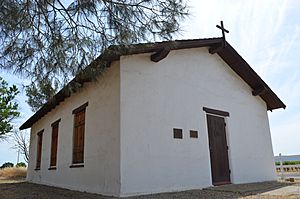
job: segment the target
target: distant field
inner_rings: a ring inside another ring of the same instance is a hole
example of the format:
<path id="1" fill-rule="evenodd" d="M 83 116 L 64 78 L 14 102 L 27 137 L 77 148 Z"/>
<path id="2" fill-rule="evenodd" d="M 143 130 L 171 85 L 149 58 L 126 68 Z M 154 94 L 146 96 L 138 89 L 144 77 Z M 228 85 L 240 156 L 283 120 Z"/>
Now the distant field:
<path id="1" fill-rule="evenodd" d="M 8 168 L 0 169 L 0 180 L 5 181 L 9 181 L 13 180 L 11 181 L 17 180 L 24 179 L 26 178 L 27 170 L 26 168 L 20 167 L 21 168 L 11 167 L 13 168 Z"/>

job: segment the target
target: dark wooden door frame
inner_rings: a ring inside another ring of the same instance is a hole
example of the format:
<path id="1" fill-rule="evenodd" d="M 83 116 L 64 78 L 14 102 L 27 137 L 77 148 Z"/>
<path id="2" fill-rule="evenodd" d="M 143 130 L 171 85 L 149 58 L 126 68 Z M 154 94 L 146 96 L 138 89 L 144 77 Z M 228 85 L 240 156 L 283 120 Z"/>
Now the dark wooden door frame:
<path id="1" fill-rule="evenodd" d="M 230 175 L 228 149 L 225 118 L 229 116 L 228 112 L 203 107 L 203 109 L 206 113 L 208 138 L 209 144 L 210 161 L 211 165 L 212 184 L 216 186 L 218 185 L 229 184 L 231 183 Z"/>

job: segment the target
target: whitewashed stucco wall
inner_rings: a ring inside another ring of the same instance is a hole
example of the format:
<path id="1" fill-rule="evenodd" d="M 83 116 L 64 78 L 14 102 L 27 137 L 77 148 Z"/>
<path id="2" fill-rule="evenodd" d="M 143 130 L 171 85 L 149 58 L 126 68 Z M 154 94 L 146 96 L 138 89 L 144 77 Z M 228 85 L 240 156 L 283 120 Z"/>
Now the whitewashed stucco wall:
<path id="1" fill-rule="evenodd" d="M 229 157 L 231 173 L 231 182 L 236 183 L 255 182 L 275 179 L 275 172 L 270 134 L 265 102 L 259 97 L 252 97 L 250 87 L 226 65 L 218 55 L 211 55 L 206 48 L 171 51 L 168 57 L 157 63 L 150 62 L 150 54 L 133 55 L 121 57 L 120 62 L 114 62 L 105 75 L 100 78 L 99 82 L 86 83 L 81 91 L 67 99 L 33 125 L 31 134 L 30 159 L 27 179 L 33 182 L 108 195 L 121 196 L 184 190 L 212 186 L 211 177 L 206 118 L 203 106 L 230 112 L 230 117 L 226 118 L 227 138 L 229 146 Z M 72 157 L 73 119 L 72 110 L 89 101 L 86 111 L 85 151 L 84 168 L 70 168 Z M 51 124 L 61 117 L 59 129 L 57 170 L 48 170 L 50 162 Z M 36 133 L 44 129 L 41 170 L 34 172 L 37 142 Z M 183 140 L 173 139 L 173 128 L 183 128 Z M 189 137 L 189 130 L 198 130 L 200 138 L 194 139 Z"/>
<path id="2" fill-rule="evenodd" d="M 68 98 L 58 106 L 33 125 L 31 132 L 30 157 L 27 179 L 32 182 L 62 187 L 77 190 L 118 196 L 120 189 L 120 139 L 119 135 L 120 125 L 120 71 L 119 62 L 114 62 L 104 75 L 100 77 L 99 82 L 85 83 L 83 88 L 77 93 Z M 72 110 L 87 102 L 89 103 L 86 109 L 85 137 L 84 154 L 84 168 L 69 168 L 72 162 L 73 119 Z M 51 123 L 55 122 L 58 118 L 61 118 L 59 125 L 57 161 L 57 170 L 48 170 L 50 162 L 51 136 Z M 35 171 L 37 141 L 36 133 L 44 129 L 43 137 L 41 169 L 39 171 Z"/>
<path id="3" fill-rule="evenodd" d="M 230 117 L 226 118 L 227 126 L 227 138 L 229 146 L 229 157 L 231 173 L 231 182 L 239 183 L 275 180 L 275 173 L 272 148 L 266 106 L 265 102 L 259 97 L 253 97 L 249 86 L 227 66 L 217 54 L 210 55 L 207 48 L 172 50 L 168 57 L 156 63 L 150 61 L 150 54 L 145 54 L 126 56 L 121 57 L 120 61 L 121 93 L 121 124 L 120 128 L 121 150 L 121 196 L 174 191 L 212 186 L 211 177 L 206 116 L 202 108 L 207 107 L 230 112 Z M 183 128 L 183 139 L 173 139 L 173 128 Z M 189 129 L 198 130 L 200 138 L 194 139 L 189 137 Z"/>

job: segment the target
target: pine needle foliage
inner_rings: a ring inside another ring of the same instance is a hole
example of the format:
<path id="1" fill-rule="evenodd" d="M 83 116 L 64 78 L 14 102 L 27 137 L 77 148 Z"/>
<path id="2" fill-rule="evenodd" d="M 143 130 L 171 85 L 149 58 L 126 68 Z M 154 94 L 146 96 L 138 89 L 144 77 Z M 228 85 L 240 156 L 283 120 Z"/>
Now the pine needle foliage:
<path id="1" fill-rule="evenodd" d="M 172 39 L 173 35 L 180 30 L 179 22 L 187 16 L 188 12 L 186 4 L 181 0 L 75 0 L 71 1 L 61 0 L 1 0 L 0 7 L 0 69 L 10 71 L 23 77 L 31 79 L 32 84 L 26 86 L 27 95 L 31 97 L 28 101 L 34 111 L 38 109 L 43 104 L 60 88 L 89 63 L 93 60 L 106 48 L 110 45 L 126 45 L 141 42 Z M 104 70 L 100 68 L 99 73 Z"/>
<path id="2" fill-rule="evenodd" d="M 5 80 L 0 77 L 0 139 L 4 139 L 6 134 L 11 132 L 13 128 L 13 124 L 12 123 L 13 120 L 21 114 L 18 111 L 18 105 L 14 100 L 16 96 L 19 92 L 16 86 L 15 85 L 9 86 L 8 87 L 8 83 Z"/>

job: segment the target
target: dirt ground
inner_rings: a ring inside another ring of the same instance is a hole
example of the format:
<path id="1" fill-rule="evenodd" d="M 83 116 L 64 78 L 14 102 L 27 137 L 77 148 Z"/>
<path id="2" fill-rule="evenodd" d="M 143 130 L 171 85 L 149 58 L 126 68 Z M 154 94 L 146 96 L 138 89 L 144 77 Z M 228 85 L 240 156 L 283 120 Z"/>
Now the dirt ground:
<path id="1" fill-rule="evenodd" d="M 207 199 L 211 198 L 218 199 L 229 199 L 231 198 L 236 199 L 240 198 L 247 199 L 257 198 L 261 199 L 265 199 L 274 198 L 274 199 L 289 198 L 293 199 L 296 198 L 300 199 L 300 185 L 296 184 L 273 182 L 267 182 L 265 183 L 255 183 L 239 185 L 229 185 L 221 186 L 199 190 L 194 190 L 179 192 L 148 195 L 145 196 L 129 197 L 126 199 L 167 199 L 171 198 L 178 199 Z M 107 197 L 99 195 L 75 191 L 48 186 L 29 183 L 19 179 L 17 180 L 0 180 L 0 199 L 9 199 L 13 198 L 18 199 L 76 199 L 82 198 L 87 199 L 113 199 L 113 197 Z M 280 194 L 284 191 L 278 191 L 279 190 L 293 187 L 294 192 Z M 297 192 L 297 186 L 299 186 L 299 192 Z M 276 194 L 272 195 L 274 189 Z"/>

